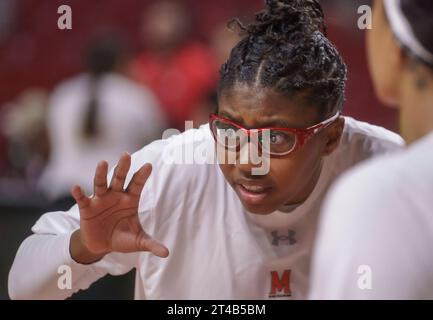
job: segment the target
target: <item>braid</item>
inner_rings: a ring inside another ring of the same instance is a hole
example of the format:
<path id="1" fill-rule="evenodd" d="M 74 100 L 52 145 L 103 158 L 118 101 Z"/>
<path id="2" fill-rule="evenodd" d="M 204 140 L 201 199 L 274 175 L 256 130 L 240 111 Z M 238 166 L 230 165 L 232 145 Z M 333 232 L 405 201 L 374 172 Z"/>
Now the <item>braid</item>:
<path id="1" fill-rule="evenodd" d="M 317 0 L 267 0 L 265 9 L 257 14 L 253 24 L 245 26 L 238 20 L 231 21 L 231 26 L 236 25 L 244 35 L 243 39 L 234 47 L 228 60 L 221 68 L 220 74 L 219 93 L 232 88 L 235 84 L 240 83 L 274 89 L 286 96 L 291 97 L 302 92 L 306 103 L 316 105 L 321 108 L 320 114 L 324 116 L 342 108 L 346 78 L 346 67 L 337 50 L 326 37 L 326 28 L 323 11 Z"/>

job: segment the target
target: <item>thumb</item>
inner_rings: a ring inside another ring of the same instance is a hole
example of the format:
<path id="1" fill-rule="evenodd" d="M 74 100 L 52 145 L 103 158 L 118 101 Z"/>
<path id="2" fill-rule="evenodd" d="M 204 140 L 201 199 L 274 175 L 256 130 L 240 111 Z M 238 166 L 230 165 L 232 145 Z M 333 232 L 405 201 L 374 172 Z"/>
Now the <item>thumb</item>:
<path id="1" fill-rule="evenodd" d="M 148 251 L 157 256 L 163 258 L 167 257 L 169 255 L 169 251 L 167 247 L 158 241 L 154 239 L 147 235 L 147 234 L 143 233 L 143 235 L 139 243 L 139 249 L 144 251 Z"/>

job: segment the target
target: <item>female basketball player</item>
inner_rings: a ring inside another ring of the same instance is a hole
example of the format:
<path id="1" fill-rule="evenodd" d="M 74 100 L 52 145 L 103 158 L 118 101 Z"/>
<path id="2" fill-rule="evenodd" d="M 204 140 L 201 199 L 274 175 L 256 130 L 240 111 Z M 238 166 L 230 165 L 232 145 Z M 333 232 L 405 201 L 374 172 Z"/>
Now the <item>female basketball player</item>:
<path id="1" fill-rule="evenodd" d="M 312 299 L 433 299 L 433 257 L 431 253 L 433 238 L 433 92 L 433 2 L 429 0 L 377 0 L 374 7 L 373 28 L 368 33 L 368 49 L 371 73 L 378 96 L 385 104 L 400 108 L 400 126 L 404 138 L 412 144 L 407 150 L 363 164 L 341 180 L 337 185 L 326 203 L 320 235 L 317 240 L 311 297 Z"/>
<path id="2" fill-rule="evenodd" d="M 123 274 L 135 267 L 137 271 L 135 297 L 141 299 L 237 299 L 304 298 L 308 287 L 310 254 L 320 205 L 328 186 L 346 169 L 367 158 L 400 148 L 403 143 L 400 137 L 384 129 L 341 116 L 346 78 L 346 67 L 336 49 L 326 36 L 322 9 L 316 0 L 267 0 L 265 9 L 257 15 L 254 23 L 245 27 L 239 25 L 245 34 L 221 69 L 218 113 L 211 116 L 209 124 L 170 138 L 154 142 L 132 155 L 124 154 L 107 182 L 107 162 L 101 162 L 96 168 L 93 197 L 86 196 L 77 185 L 71 191 L 78 204 L 66 212 L 47 212 L 33 227 L 34 234 L 25 240 L 18 251 L 9 279 L 9 291 L 12 298 L 65 298 L 107 274 Z M 260 154 L 268 156 L 269 170 L 263 174 L 253 174 L 258 165 L 248 158 L 245 162 L 210 164 L 168 164 L 165 155 L 178 153 L 189 148 L 211 154 L 222 145 L 227 155 L 232 152 L 240 159 L 249 147 L 256 146 Z M 67 264 L 73 271 L 71 290 L 60 290 L 57 286 L 57 268 Z M 224 131 L 242 134 L 232 143 L 220 134 Z"/>

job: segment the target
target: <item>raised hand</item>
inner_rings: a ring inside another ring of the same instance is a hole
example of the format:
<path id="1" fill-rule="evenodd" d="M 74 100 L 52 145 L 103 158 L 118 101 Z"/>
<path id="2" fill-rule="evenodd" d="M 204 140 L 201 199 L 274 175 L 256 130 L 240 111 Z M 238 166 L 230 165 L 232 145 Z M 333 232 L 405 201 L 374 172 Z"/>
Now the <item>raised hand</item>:
<path id="1" fill-rule="evenodd" d="M 94 195 L 88 198 L 79 186 L 74 186 L 71 192 L 78 205 L 80 213 L 80 231 L 71 238 L 71 253 L 74 259 L 80 260 L 80 253 L 79 246 L 87 252 L 87 256 L 101 257 L 110 252 L 128 252 L 149 251 L 160 257 L 166 257 L 169 253 L 167 248 L 144 232 L 138 219 L 138 208 L 141 192 L 152 170 L 151 164 L 144 164 L 134 175 L 128 186 L 124 191 L 125 180 L 131 164 L 131 156 L 125 152 L 121 157 L 115 170 L 109 187 L 107 187 L 108 162 L 104 161 L 100 162 L 96 169 L 94 180 Z"/>

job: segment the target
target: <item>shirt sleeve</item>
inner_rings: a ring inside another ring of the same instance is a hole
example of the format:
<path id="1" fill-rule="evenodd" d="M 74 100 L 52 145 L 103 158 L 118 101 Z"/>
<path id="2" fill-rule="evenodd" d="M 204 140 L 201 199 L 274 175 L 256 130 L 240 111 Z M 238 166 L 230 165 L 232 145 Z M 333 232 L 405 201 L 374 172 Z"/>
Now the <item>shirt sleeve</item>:
<path id="1" fill-rule="evenodd" d="M 101 260 L 93 264 L 83 265 L 74 262 L 70 255 L 69 248 L 71 234 L 80 227 L 78 206 L 74 205 L 69 211 L 61 212 L 50 212 L 43 215 L 32 228 L 34 234 L 24 240 L 18 251 L 9 274 L 9 294 L 12 299 L 64 299 L 81 289 L 86 289 L 94 282 L 108 273 L 114 275 L 124 274 L 135 267 L 141 266 L 141 255 L 149 253 L 110 253 Z M 162 140 L 155 141 L 133 154 L 131 160 L 131 167 L 125 180 L 125 187 L 131 181 L 133 174 L 139 170 L 145 163 L 152 163 L 152 172 L 141 193 L 138 211 L 139 220 L 144 230 L 151 236 L 159 240 L 161 226 L 170 219 L 172 211 L 181 204 L 185 205 L 185 199 L 188 192 L 197 184 L 193 178 L 198 166 L 186 166 L 173 164 L 166 158 L 181 151 L 185 143 L 194 144 L 193 137 L 195 130 L 189 130 L 188 132 Z M 59 289 L 58 281 L 61 275 L 59 269 L 64 271 L 64 266 L 71 268 L 72 280 L 70 289 Z M 197 130 L 199 143 L 210 141 L 210 133 L 205 129 L 206 135 Z M 113 169 L 106 180 L 111 181 Z M 202 170 L 201 178 L 205 177 L 207 173 Z"/>
<path id="2" fill-rule="evenodd" d="M 80 290 L 86 289 L 94 282 L 107 274 L 116 275 L 124 274 L 137 266 L 139 253 L 110 253 L 98 262 L 88 265 L 82 265 L 75 262 L 71 257 L 69 249 L 71 234 L 80 227 L 78 206 L 74 205 L 69 211 L 49 212 L 43 215 L 32 228 L 33 235 L 24 240 L 17 253 L 10 271 L 8 284 L 10 298 L 15 299 L 65 299 Z M 155 198 L 152 185 L 155 178 L 151 177 L 145 185 L 140 198 L 139 209 L 139 219 L 144 229 L 152 234 L 154 218 L 153 219 Z M 146 163 L 155 163 L 164 144 L 161 140 L 142 149 L 133 155 L 130 169 L 125 182 L 125 186 L 129 183 L 133 175 L 137 171 Z M 70 288 L 64 285 L 59 285 L 60 278 L 64 274 L 65 270 L 70 270 L 71 278 Z M 113 169 L 108 176 L 108 183 L 112 179 Z"/>
<path id="3" fill-rule="evenodd" d="M 309 299 L 412 299 L 423 298 L 427 292 L 431 293 L 432 273 L 429 267 L 428 248 L 418 235 L 424 232 L 428 232 L 420 219 L 416 217 L 414 207 L 409 205 L 411 201 L 406 197 L 408 191 L 397 172 L 392 170 L 385 174 L 383 168 L 390 168 L 385 161 L 373 166 L 365 165 L 345 175 L 332 189 L 324 205 L 312 262 L 310 293 Z"/>

